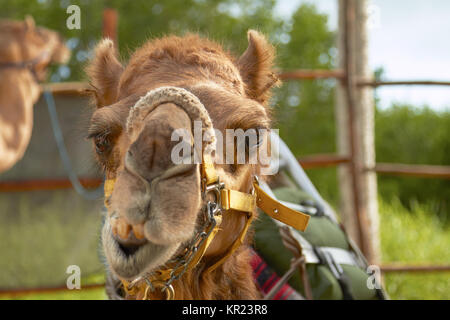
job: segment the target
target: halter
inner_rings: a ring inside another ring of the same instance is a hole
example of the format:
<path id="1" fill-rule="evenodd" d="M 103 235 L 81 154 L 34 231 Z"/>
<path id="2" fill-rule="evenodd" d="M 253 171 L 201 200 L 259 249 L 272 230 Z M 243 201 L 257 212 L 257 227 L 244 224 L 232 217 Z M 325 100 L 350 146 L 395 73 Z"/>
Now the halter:
<path id="1" fill-rule="evenodd" d="M 36 82 L 40 82 L 39 81 L 35 68 L 37 65 L 46 59 L 48 59 L 50 55 L 48 51 L 45 51 L 41 53 L 41 54 L 34 58 L 30 60 L 18 62 L 0 62 L 0 69 L 12 68 L 15 69 L 26 69 L 30 71 L 34 78 Z"/>
<path id="2" fill-rule="evenodd" d="M 213 194 L 213 200 L 207 201 L 202 209 L 206 219 L 204 224 L 178 256 L 166 263 L 164 267 L 141 276 L 130 282 L 121 279 L 125 295 L 148 300 L 150 291 L 154 292 L 156 288 L 166 294 L 166 299 L 175 299 L 175 294 L 172 283 L 181 277 L 186 271 L 194 269 L 198 264 L 216 235 L 220 231 L 219 227 L 222 221 L 222 215 L 233 210 L 245 215 L 246 222 L 236 239 L 220 259 L 205 269 L 206 273 L 212 272 L 225 262 L 239 247 L 243 243 L 257 207 L 270 216 L 301 231 L 306 229 L 310 216 L 306 214 L 290 209 L 268 195 L 259 187 L 258 178 L 254 175 L 252 184 L 253 188 L 251 194 L 226 188 L 225 184 L 221 182 L 213 164 L 211 154 L 215 149 L 215 136 L 211 120 L 206 109 L 196 96 L 183 88 L 173 87 L 163 87 L 150 91 L 137 102 L 131 109 L 127 121 L 127 132 L 131 136 L 139 131 L 143 119 L 158 106 L 167 103 L 173 103 L 182 108 L 190 116 L 191 121 L 201 120 L 204 127 L 204 134 L 209 136 L 205 147 L 201 149 L 202 161 L 200 166 L 202 186 L 202 195 L 205 200 L 209 194 Z M 104 185 L 105 205 L 108 209 L 108 201 L 114 188 L 115 179 L 107 179 Z"/>

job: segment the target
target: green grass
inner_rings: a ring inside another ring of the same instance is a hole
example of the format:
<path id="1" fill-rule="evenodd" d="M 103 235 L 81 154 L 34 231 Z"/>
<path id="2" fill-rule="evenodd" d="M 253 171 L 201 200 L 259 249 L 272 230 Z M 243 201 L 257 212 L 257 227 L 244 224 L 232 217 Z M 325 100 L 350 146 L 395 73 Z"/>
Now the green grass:
<path id="1" fill-rule="evenodd" d="M 59 286 L 65 284 L 68 276 L 66 270 L 69 265 L 78 265 L 81 270 L 82 281 L 80 290 L 68 290 L 51 293 L 43 293 L 20 295 L 1 295 L 0 299 L 107 299 L 103 288 L 93 289 L 83 289 L 84 284 L 104 283 L 103 266 L 98 256 L 99 236 L 101 221 L 101 201 L 85 201 L 71 191 L 48 192 L 14 194 L 0 194 L 0 288 L 23 288 Z"/>
<path id="2" fill-rule="evenodd" d="M 0 295 L 0 300 L 5 299 L 9 300 L 13 299 L 20 300 L 103 300 L 107 299 L 105 291 L 103 287 L 91 288 L 87 287 L 88 284 L 103 284 L 105 281 L 103 272 L 98 274 L 93 274 L 81 279 L 81 289 L 65 290 L 60 290 L 53 292 L 18 294 Z"/>
<path id="3" fill-rule="evenodd" d="M 52 293 L 31 294 L 14 296 L 15 295 L 0 297 L 0 299 L 7 299 L 30 300 L 103 300 L 108 299 L 103 288 L 92 289 L 88 289 L 84 290 L 82 288 L 79 290 L 69 290 Z"/>
<path id="4" fill-rule="evenodd" d="M 404 208 L 398 199 L 394 199 L 388 202 L 379 201 L 380 205 L 382 258 L 383 263 L 396 263 L 416 265 L 437 265 L 450 263 L 450 226 L 439 219 L 433 210 L 433 204 L 425 204 L 413 203 L 411 211 Z M 390 273 L 385 276 L 385 288 L 392 299 L 450 299 L 450 272 L 441 273 Z"/>
<path id="5" fill-rule="evenodd" d="M 49 286 L 57 286 L 65 283 L 68 276 L 66 270 L 69 265 L 76 265 L 80 267 L 82 279 L 92 274 L 97 274 L 103 270 L 103 266 L 99 259 L 98 251 L 101 220 L 101 203 L 85 201 L 72 192 L 60 191 L 61 192 L 24 194 L 0 194 L 0 288 L 23 288 Z"/>

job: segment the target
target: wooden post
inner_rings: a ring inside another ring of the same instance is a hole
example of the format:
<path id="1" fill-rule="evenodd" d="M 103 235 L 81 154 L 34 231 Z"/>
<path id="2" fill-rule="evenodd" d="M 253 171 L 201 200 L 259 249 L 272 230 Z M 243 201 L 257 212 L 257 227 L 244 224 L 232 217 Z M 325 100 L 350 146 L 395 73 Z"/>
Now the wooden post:
<path id="1" fill-rule="evenodd" d="M 379 228 L 376 173 L 364 169 L 374 167 L 375 163 L 374 124 L 374 110 L 373 91 L 371 87 L 363 87 L 357 86 L 357 79 L 370 79 L 372 74 L 368 66 L 367 11 L 367 0 L 339 0 L 339 31 L 338 38 L 339 68 L 345 71 L 346 76 L 338 85 L 336 107 L 337 139 L 338 153 L 342 156 L 348 156 L 351 160 L 348 165 L 342 166 L 338 169 L 340 197 L 340 207 L 343 223 L 350 236 L 359 246 L 369 262 L 374 264 L 379 262 L 380 255 L 379 240 Z"/>
<path id="2" fill-rule="evenodd" d="M 103 12 L 103 29 L 102 34 L 103 38 L 108 38 L 112 40 L 114 43 L 117 50 L 118 47 L 118 39 L 117 32 L 118 16 L 117 11 L 114 9 L 109 8 L 105 8 Z"/>

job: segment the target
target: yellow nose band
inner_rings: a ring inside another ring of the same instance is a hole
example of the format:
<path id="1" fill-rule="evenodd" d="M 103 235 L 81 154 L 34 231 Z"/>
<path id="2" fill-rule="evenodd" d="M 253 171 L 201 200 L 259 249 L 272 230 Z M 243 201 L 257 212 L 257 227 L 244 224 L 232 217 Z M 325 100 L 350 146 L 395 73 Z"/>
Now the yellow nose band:
<path id="1" fill-rule="evenodd" d="M 108 203 L 113 191 L 116 180 L 117 179 L 106 179 L 104 183 L 104 204 L 107 209 L 109 207 L 109 203 Z"/>

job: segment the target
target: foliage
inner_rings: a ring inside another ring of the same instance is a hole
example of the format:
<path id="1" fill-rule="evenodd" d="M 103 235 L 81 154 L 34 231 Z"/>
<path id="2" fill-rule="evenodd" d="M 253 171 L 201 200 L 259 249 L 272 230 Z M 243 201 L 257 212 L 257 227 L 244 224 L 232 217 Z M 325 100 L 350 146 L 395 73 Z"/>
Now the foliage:
<path id="1" fill-rule="evenodd" d="M 377 162 L 388 162 L 414 164 L 422 164 L 441 165 L 450 164 L 450 111 L 437 112 L 425 107 L 419 108 L 406 105 L 395 105 L 385 110 L 377 110 L 375 127 L 376 137 L 376 148 Z M 385 198 L 399 197 L 403 203 L 409 207 L 411 201 L 416 200 L 423 202 L 430 200 L 435 200 L 435 206 L 431 212 L 440 213 L 445 220 L 450 218 L 450 180 L 416 178 L 408 177 L 401 178 L 397 177 L 379 175 L 379 194 Z"/>
<path id="2" fill-rule="evenodd" d="M 450 252 L 447 247 L 450 242 L 450 234 L 449 225 L 443 224 L 434 213 L 435 204 L 431 201 L 424 203 L 414 202 L 409 209 L 405 208 L 397 198 L 393 198 L 388 202 L 380 200 L 381 234 L 382 256 L 383 263 L 393 263 L 423 265 L 446 265 L 450 259 Z M 438 273 L 428 274 L 420 273 L 412 274 L 390 273 L 385 276 L 385 285 L 388 293 L 392 299 L 450 299 L 450 278 L 447 273 Z"/>

